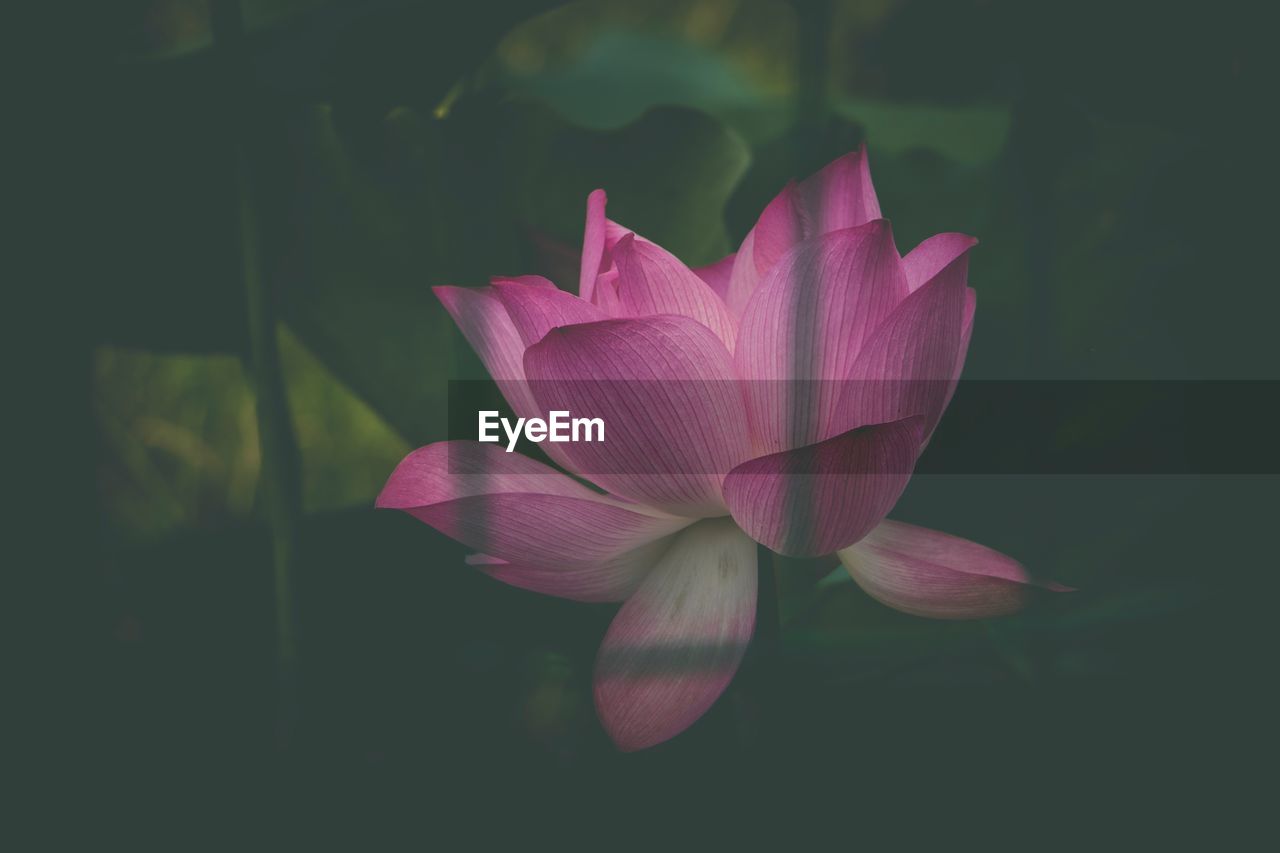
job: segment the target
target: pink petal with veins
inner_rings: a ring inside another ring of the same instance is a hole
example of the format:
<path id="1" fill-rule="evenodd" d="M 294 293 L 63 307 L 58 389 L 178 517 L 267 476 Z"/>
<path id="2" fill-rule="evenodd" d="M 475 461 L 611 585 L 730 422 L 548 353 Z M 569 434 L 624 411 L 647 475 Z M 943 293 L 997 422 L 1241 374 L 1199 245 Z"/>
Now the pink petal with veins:
<path id="1" fill-rule="evenodd" d="M 675 537 L 673 544 L 632 597 L 623 605 L 608 629 L 597 658 L 594 679 L 595 704 L 603 726 L 618 747 L 626 752 L 650 747 L 679 734 L 704 714 L 724 691 L 737 670 L 754 628 L 757 587 L 756 545 L 726 519 L 703 520 Z"/>

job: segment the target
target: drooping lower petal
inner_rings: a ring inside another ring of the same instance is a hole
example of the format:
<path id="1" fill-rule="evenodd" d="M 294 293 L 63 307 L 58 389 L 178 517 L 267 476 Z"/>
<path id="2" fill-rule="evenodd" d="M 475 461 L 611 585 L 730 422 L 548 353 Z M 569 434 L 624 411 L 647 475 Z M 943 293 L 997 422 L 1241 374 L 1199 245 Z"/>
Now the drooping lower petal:
<path id="1" fill-rule="evenodd" d="M 694 516 L 720 515 L 726 512 L 720 487 L 724 474 L 751 455 L 745 409 L 728 352 L 719 338 L 695 320 L 674 316 L 657 316 L 571 326 L 553 330 L 526 352 L 525 363 L 533 394 L 544 411 L 568 411 L 575 417 L 601 418 L 604 423 L 604 441 L 560 444 L 574 469 L 611 492 L 678 514 Z"/>
<path id="2" fill-rule="evenodd" d="M 1014 613 L 1025 605 L 1036 586 L 1052 591 L 1070 591 L 1057 584 L 1035 584 L 1020 563 L 992 549 L 955 536 L 904 523 L 885 520 L 859 542 L 839 552 L 840 559 L 855 581 L 872 597 L 892 608 L 917 616 L 940 619 L 986 618 Z"/>
<path id="3" fill-rule="evenodd" d="M 878 524 L 893 507 L 908 482 L 917 457 L 923 424 L 920 418 L 909 419 L 859 428 L 816 444 L 753 459 L 735 468 L 725 480 L 724 493 L 734 519 L 748 535 L 775 551 L 789 556 L 816 556 L 831 553 L 857 541 Z"/>
<path id="4" fill-rule="evenodd" d="M 512 586 L 534 592 L 581 602 L 620 602 L 630 597 L 670 545 L 672 537 L 668 537 L 620 554 L 616 557 L 589 567 L 566 565 L 550 568 L 503 560 L 487 555 L 476 554 L 467 558 L 466 562 L 488 576 Z"/>
<path id="5" fill-rule="evenodd" d="M 537 572 L 537 590 L 576 597 L 589 593 L 591 600 L 619 600 L 631 592 L 667 546 L 663 539 L 691 522 L 624 502 L 595 492 L 547 466 L 517 454 L 508 454 L 496 445 L 457 441 L 441 442 L 414 451 L 397 466 L 377 500 L 377 507 L 403 510 L 445 534 L 485 554 Z M 558 581 L 550 575 L 556 572 L 568 573 Z"/>
<path id="6" fill-rule="evenodd" d="M 836 434 L 841 387 L 866 339 L 909 293 L 888 222 L 878 221 L 814 238 L 798 246 L 778 262 L 754 294 L 741 319 L 734 364 L 745 385 L 756 439 L 767 453 L 813 444 Z"/>
<path id="7" fill-rule="evenodd" d="M 727 687 L 739 665 L 754 628 L 757 588 L 756 545 L 727 519 L 703 520 L 676 536 L 670 548 L 611 623 L 597 658 L 594 679 L 595 704 L 603 726 L 620 749 L 632 751 L 656 745 L 682 732 L 706 712 Z"/>

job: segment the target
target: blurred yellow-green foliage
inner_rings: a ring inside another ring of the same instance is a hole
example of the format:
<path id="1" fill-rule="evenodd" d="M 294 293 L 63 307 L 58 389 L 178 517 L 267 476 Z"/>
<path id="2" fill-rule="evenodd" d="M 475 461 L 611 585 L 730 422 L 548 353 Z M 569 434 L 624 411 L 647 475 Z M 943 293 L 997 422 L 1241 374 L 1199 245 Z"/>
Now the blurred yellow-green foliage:
<path id="1" fill-rule="evenodd" d="M 246 520 L 254 510 L 259 485 L 260 453 L 253 395 L 240 359 L 230 355 L 157 354 L 106 346 L 94 353 L 94 409 L 105 447 L 99 475 L 102 500 L 111 533 L 119 536 L 149 538 L 187 528 L 208 529 Z M 280 343 L 292 417 L 303 461 L 302 479 L 304 511 L 319 512 L 371 501 L 387 473 L 410 449 L 368 406 L 332 376 L 286 328 L 281 330 Z"/>

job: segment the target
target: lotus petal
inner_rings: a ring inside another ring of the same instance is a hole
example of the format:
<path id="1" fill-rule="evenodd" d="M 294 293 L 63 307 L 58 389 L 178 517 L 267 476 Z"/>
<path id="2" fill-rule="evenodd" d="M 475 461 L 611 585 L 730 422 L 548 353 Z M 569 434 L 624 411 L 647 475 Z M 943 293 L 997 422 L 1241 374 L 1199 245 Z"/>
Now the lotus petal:
<path id="1" fill-rule="evenodd" d="M 865 224 L 881 218 L 881 211 L 871 178 L 866 148 L 862 146 L 858 150 L 842 156 L 799 184 L 793 196 L 793 205 L 802 224 L 803 237 L 807 238 Z"/>
<path id="2" fill-rule="evenodd" d="M 554 329 L 526 352 L 525 363 L 533 392 L 544 411 L 570 411 L 575 417 L 602 418 L 606 432 L 604 441 L 559 444 L 575 471 L 581 472 L 609 491 L 671 512 L 691 516 L 724 515 L 726 511 L 719 483 L 727 472 L 751 454 L 742 390 L 733 379 L 731 359 L 722 342 L 709 329 L 686 317 L 666 315 L 586 324 Z"/>
<path id="3" fill-rule="evenodd" d="M 753 459 L 735 468 L 725 480 L 724 493 L 735 521 L 753 539 L 780 553 L 792 556 L 817 556 L 833 552 L 857 541 L 876 526 L 893 507 L 909 480 L 919 449 L 923 422 L 919 417 L 860 428 L 816 444 Z"/>
<path id="4" fill-rule="evenodd" d="M 1025 604 L 1036 585 L 1051 591 L 1071 591 L 1058 584 L 1035 584 L 1020 563 L 1007 556 L 969 540 L 909 524 L 886 520 L 853 546 L 841 550 L 838 556 L 855 581 L 872 597 L 893 608 L 914 615 L 939 619 L 987 618 L 1016 612 Z"/>
<path id="5" fill-rule="evenodd" d="M 627 234 L 610 250 L 618 273 L 614 287 L 616 295 L 616 316 L 639 317 L 667 314 L 689 317 L 714 332 L 731 353 L 734 345 L 735 324 L 725 305 L 712 289 L 679 260 L 656 244 L 636 239 L 633 234 Z"/>
<path id="6" fill-rule="evenodd" d="M 924 438 L 931 434 L 949 400 L 957 378 L 966 301 L 967 256 L 961 255 L 900 303 L 870 337 L 853 364 L 844 388 L 838 422 L 843 429 L 901 419 L 915 415 L 924 416 Z"/>
<path id="7" fill-rule="evenodd" d="M 522 284 L 494 281 L 493 290 L 505 308 L 525 347 L 540 341 L 551 328 L 607 319 L 607 315 L 596 305 L 553 287 L 533 287 Z"/>
<path id="8" fill-rule="evenodd" d="M 620 600 L 631 592 L 666 548 L 665 538 L 691 522 L 602 495 L 543 464 L 493 445 L 462 441 L 436 443 L 410 453 L 393 472 L 375 505 L 405 511 L 450 537 L 484 553 L 524 568 L 525 572 L 493 573 L 502 578 L 532 578 L 518 585 L 590 600 Z"/>
<path id="9" fill-rule="evenodd" d="M 799 184 L 789 183 L 767 206 L 740 248 L 733 270 L 726 302 L 735 316 L 740 315 L 760 283 L 782 256 L 799 243 L 831 232 L 865 224 L 882 217 L 871 179 L 866 151 L 864 147 L 834 161 Z"/>
<path id="10" fill-rule="evenodd" d="M 607 267 L 605 256 L 606 224 L 605 212 L 607 197 L 603 189 L 596 189 L 588 195 L 586 218 L 580 271 L 579 296 L 583 299 L 589 301 L 593 300 L 595 283 L 598 275 Z"/>
<path id="11" fill-rule="evenodd" d="M 756 545 L 727 519 L 702 520 L 676 536 L 672 545 L 610 624 L 597 658 L 594 680 L 595 703 L 604 728 L 621 750 L 632 751 L 656 745 L 682 732 L 706 712 L 729 684 L 739 665 L 754 628 L 757 588 Z"/>
<path id="12" fill-rule="evenodd" d="M 755 437 L 767 453 L 814 444 L 839 432 L 837 419 L 841 388 L 865 340 L 909 293 L 888 222 L 881 220 L 828 234 L 802 243 L 778 262 L 752 297 L 742 317 L 735 356 L 736 371 L 747 383 L 746 389 Z"/>
<path id="13" fill-rule="evenodd" d="M 732 253 L 716 262 L 693 270 L 696 275 L 701 279 L 720 297 L 722 301 L 727 299 L 729 285 L 733 267 L 736 259 L 736 253 Z"/>
<path id="14" fill-rule="evenodd" d="M 903 258 L 902 263 L 910 290 L 914 291 L 930 280 L 939 272 L 978 243 L 976 238 L 960 233 L 949 232 L 935 235 L 923 241 Z"/>
<path id="15" fill-rule="evenodd" d="M 783 255 L 803 240 L 802 224 L 795 213 L 793 197 L 796 187 L 793 181 L 787 185 L 766 207 L 752 229 L 741 244 L 731 271 L 726 302 L 732 314 L 739 317 L 764 278 Z"/>
<path id="16" fill-rule="evenodd" d="M 524 377 L 523 356 L 525 345 L 519 332 L 493 287 L 471 288 L 440 286 L 432 289 L 474 350 L 514 411 L 522 417 L 535 416 L 537 409 Z"/>

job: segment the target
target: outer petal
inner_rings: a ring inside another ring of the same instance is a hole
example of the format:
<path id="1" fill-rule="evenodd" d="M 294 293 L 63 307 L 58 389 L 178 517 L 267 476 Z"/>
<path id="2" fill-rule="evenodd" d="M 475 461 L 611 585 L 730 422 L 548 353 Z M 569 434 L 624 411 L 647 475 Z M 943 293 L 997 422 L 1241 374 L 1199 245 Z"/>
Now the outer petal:
<path id="1" fill-rule="evenodd" d="M 839 158 L 799 184 L 794 197 L 795 208 L 801 221 L 805 238 L 864 224 L 881 218 L 881 212 L 871 179 L 865 144 L 857 150 Z"/>
<path id="2" fill-rule="evenodd" d="M 930 436 L 948 401 L 956 379 L 966 301 L 967 256 L 963 254 L 905 299 L 873 333 L 853 364 L 845 384 L 838 423 L 844 428 L 896 420 L 914 415 L 924 416 L 924 438 Z"/>
<path id="3" fill-rule="evenodd" d="M 509 276 L 495 276 L 490 279 L 490 284 L 495 286 L 504 284 L 509 285 L 518 285 L 548 289 L 557 289 L 555 284 L 550 280 L 543 276 L 529 274 L 531 275 Z"/>
<path id="4" fill-rule="evenodd" d="M 551 282 L 537 276 L 524 276 L 519 278 L 494 279 L 492 287 L 474 288 L 443 286 L 432 288 L 479 357 L 514 412 L 521 418 L 541 417 L 541 413 L 525 379 L 523 357 L 526 346 L 523 337 L 498 294 L 499 289 L 525 287 L 527 291 L 558 291 Z M 572 470 L 559 444 L 544 444 L 545 451 L 556 463 Z M 534 333 L 538 319 L 536 313 L 520 318 L 526 334 Z"/>
<path id="5" fill-rule="evenodd" d="M 735 254 L 725 297 L 725 301 L 732 315 L 739 319 L 748 302 L 765 275 L 757 267 L 754 259 L 756 232 L 754 227 L 746 236 Z"/>
<path id="6" fill-rule="evenodd" d="M 628 234 L 613 247 L 612 256 L 617 267 L 616 293 L 622 316 L 638 317 L 667 314 L 689 317 L 713 331 L 731 353 L 734 345 L 735 324 L 724 303 L 717 297 L 712 289 L 679 260 L 656 244 Z"/>
<path id="7" fill-rule="evenodd" d="M 726 302 L 734 316 L 740 316 L 752 296 L 768 273 L 784 254 L 803 240 L 802 224 L 795 212 L 793 197 L 797 187 L 793 182 L 788 184 L 766 207 L 753 228 L 740 246 L 731 274 Z"/>
<path id="8" fill-rule="evenodd" d="M 450 286 L 440 286 L 432 289 L 477 354 L 515 412 L 524 418 L 536 415 L 536 407 L 524 378 L 523 355 L 525 347 L 520 334 L 493 288 L 466 288 Z"/>
<path id="9" fill-rule="evenodd" d="M 736 257 L 736 252 L 728 255 L 719 261 L 693 270 L 696 275 L 703 281 L 723 300 L 727 299 L 729 284 Z"/>
<path id="10" fill-rule="evenodd" d="M 746 381 L 752 424 L 757 440 L 767 453 L 808 445 L 838 433 L 836 417 L 841 388 L 863 343 L 907 294 L 907 286 L 888 223 L 880 220 L 855 228 L 834 232 L 801 244 L 779 261 L 753 296 L 742 317 L 735 357 L 737 372 Z"/>
<path id="11" fill-rule="evenodd" d="M 533 393 L 544 411 L 564 410 L 576 417 L 602 418 L 605 425 L 605 441 L 559 444 L 574 468 L 612 492 L 683 515 L 718 515 L 726 513 L 719 484 L 725 473 L 750 455 L 745 408 L 738 385 L 733 380 L 731 359 L 720 340 L 702 325 L 686 317 L 656 316 L 557 328 L 526 352 L 525 362 Z"/>
<path id="12" fill-rule="evenodd" d="M 488 555 L 477 554 L 467 557 L 466 562 L 492 578 L 515 587 L 539 593 L 582 602 L 621 602 L 632 595 L 672 541 L 672 536 L 623 553 L 598 565 L 585 568 L 568 565 L 546 568 L 502 560 Z"/>
<path id="13" fill-rule="evenodd" d="M 670 549 L 616 616 L 604 639 L 595 668 L 595 702 L 603 726 L 621 750 L 632 751 L 652 746 L 679 734 L 705 713 L 723 692 L 739 666 L 754 627 L 757 588 L 756 545 L 726 520 L 704 520 L 678 535 Z"/>
<path id="14" fill-rule="evenodd" d="M 939 272 L 979 242 L 976 238 L 960 233 L 940 233 L 925 240 L 905 256 L 902 261 L 909 287 L 913 291 L 917 289 L 930 280 Z"/>
<path id="15" fill-rule="evenodd" d="M 766 207 L 757 223 L 742 244 L 734 266 L 726 301 L 735 316 L 740 315 L 752 295 L 763 279 L 786 252 L 802 241 L 835 231 L 858 226 L 882 217 L 871 179 L 866 152 L 864 147 L 839 158 L 799 184 L 789 184 Z"/>
<path id="16" fill-rule="evenodd" d="M 973 326 L 976 310 L 976 293 L 972 288 L 966 287 L 964 305 L 962 313 L 959 351 L 957 355 L 951 380 L 943 407 L 944 413 L 955 392 L 962 374 L 969 346 L 971 341 Z"/>
<path id="17" fill-rule="evenodd" d="M 943 619 L 987 618 L 1015 612 L 1025 604 L 1035 585 L 1023 567 L 1015 560 L 977 543 L 936 531 L 899 522 L 885 521 L 858 543 L 839 552 L 840 559 L 856 582 L 872 597 L 893 608 L 913 615 Z M 1054 591 L 1069 591 L 1066 587 L 1047 583 L 1044 588 Z"/>
<path id="18" fill-rule="evenodd" d="M 492 288 L 505 308 L 525 347 L 540 341 L 551 328 L 597 321 L 607 319 L 606 315 L 598 306 L 553 287 L 533 287 L 523 284 L 495 281 Z"/>
<path id="19" fill-rule="evenodd" d="M 918 417 L 895 422 L 861 428 L 810 446 L 753 459 L 735 468 L 725 480 L 724 491 L 734 519 L 749 536 L 781 554 L 796 556 L 815 556 L 830 553 L 857 541 L 878 524 L 893 507 L 908 482 L 918 454 L 922 424 Z"/>
<path id="20" fill-rule="evenodd" d="M 532 580 L 517 585 L 588 600 L 619 600 L 631 592 L 668 546 L 664 539 L 690 522 L 624 503 L 593 491 L 543 464 L 492 445 L 458 441 L 436 443 L 413 452 L 398 465 L 376 502 L 378 507 L 404 510 L 452 538 L 495 558 L 521 566 Z"/>

